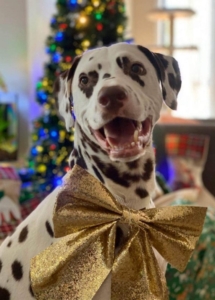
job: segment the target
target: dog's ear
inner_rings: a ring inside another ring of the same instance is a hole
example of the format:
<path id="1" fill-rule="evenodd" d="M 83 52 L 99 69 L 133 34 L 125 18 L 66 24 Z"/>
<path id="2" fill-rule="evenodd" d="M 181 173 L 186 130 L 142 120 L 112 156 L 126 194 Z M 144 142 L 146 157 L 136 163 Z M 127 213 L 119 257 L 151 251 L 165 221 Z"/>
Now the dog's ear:
<path id="1" fill-rule="evenodd" d="M 67 130 L 69 131 L 74 125 L 74 117 L 72 114 L 72 108 L 73 104 L 72 97 L 72 82 L 75 71 L 79 62 L 81 58 L 81 56 L 79 56 L 75 58 L 71 67 L 69 70 L 62 72 L 56 80 L 54 86 L 54 93 L 57 99 L 57 104 L 60 115 L 64 118 Z"/>
<path id="2" fill-rule="evenodd" d="M 156 71 L 159 81 L 161 82 L 163 99 L 165 102 L 167 106 L 174 110 L 178 109 L 177 108 L 177 97 L 179 90 L 180 92 L 181 84 L 181 79 L 180 70 L 178 64 L 178 63 L 173 57 L 152 52 L 146 48 L 142 47 L 143 46 L 138 46 L 139 50 L 145 54 L 154 67 Z"/>

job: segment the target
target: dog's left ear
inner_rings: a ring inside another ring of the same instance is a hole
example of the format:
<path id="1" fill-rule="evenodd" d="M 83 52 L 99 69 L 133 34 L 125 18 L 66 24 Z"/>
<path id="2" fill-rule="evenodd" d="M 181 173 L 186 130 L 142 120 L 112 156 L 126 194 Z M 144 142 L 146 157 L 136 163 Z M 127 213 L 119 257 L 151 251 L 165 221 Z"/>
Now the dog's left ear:
<path id="1" fill-rule="evenodd" d="M 57 100 L 57 104 L 60 115 L 64 118 L 67 130 L 69 131 L 74 125 L 74 118 L 72 114 L 72 105 L 73 107 L 72 98 L 72 82 L 75 71 L 79 62 L 81 58 L 81 56 L 79 56 L 75 58 L 71 67 L 69 70 L 65 71 L 59 75 L 59 76 L 56 80 L 54 86 L 54 93 L 56 96 Z"/>
<path id="2" fill-rule="evenodd" d="M 138 49 L 145 54 L 154 67 L 156 71 L 159 81 L 161 82 L 163 99 L 168 107 L 169 107 L 174 110 L 178 109 L 177 108 L 177 97 L 179 90 L 180 92 L 181 84 L 181 79 L 180 70 L 178 64 L 178 63 L 173 57 L 152 52 L 146 48 L 142 46 L 138 46 Z"/>

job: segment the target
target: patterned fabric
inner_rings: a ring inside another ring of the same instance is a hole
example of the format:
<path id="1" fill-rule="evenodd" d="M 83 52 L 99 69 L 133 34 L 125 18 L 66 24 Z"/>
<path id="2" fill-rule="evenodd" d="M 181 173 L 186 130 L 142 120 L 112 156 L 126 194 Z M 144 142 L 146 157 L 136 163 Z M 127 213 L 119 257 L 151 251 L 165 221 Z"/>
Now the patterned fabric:
<path id="1" fill-rule="evenodd" d="M 13 233 L 18 225 L 40 204 L 40 200 L 39 198 L 35 198 L 31 200 L 26 202 L 21 205 L 21 210 L 22 220 L 19 221 L 11 217 L 11 221 L 8 223 L 4 221 L 0 227 L 0 240 L 2 240 Z"/>
<path id="2" fill-rule="evenodd" d="M 214 228 L 215 222 L 215 209 L 210 208 L 207 213 L 204 226 L 203 231 L 196 248 L 190 261 L 185 271 L 181 273 L 174 269 L 169 266 L 167 270 L 166 277 L 170 295 L 169 300 L 210 300 L 215 299 L 215 232 Z M 182 200 L 178 200 L 173 203 L 173 205 L 192 205 L 193 203 L 189 201 Z"/>
<path id="3" fill-rule="evenodd" d="M 165 142 L 168 155 L 173 156 L 180 156 L 194 159 L 198 160 L 200 159 L 204 159 L 205 154 L 207 151 L 209 139 L 209 137 L 202 135 L 196 135 L 192 134 L 188 135 L 182 134 L 168 134 L 167 133 Z"/>

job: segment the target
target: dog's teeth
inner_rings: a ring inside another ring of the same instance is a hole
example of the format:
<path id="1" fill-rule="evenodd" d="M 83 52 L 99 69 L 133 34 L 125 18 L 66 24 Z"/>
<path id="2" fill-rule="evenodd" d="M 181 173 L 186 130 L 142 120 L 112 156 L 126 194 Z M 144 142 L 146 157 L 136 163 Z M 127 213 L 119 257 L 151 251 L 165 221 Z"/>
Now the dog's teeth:
<path id="1" fill-rule="evenodd" d="M 138 124 L 137 130 L 140 132 L 142 131 L 142 123 L 140 121 Z"/>
<path id="2" fill-rule="evenodd" d="M 135 130 L 134 134 L 134 138 L 133 136 L 134 139 L 134 142 L 137 142 L 138 140 L 138 130 Z"/>

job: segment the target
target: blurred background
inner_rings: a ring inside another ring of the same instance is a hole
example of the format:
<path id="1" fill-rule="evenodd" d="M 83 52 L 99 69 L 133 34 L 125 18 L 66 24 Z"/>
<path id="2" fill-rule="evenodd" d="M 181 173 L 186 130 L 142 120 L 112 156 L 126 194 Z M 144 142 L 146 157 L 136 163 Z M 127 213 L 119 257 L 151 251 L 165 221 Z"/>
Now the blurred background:
<path id="1" fill-rule="evenodd" d="M 171 299 L 186 300 L 215 299 L 215 252 L 214 213 L 215 181 L 215 58 L 215 1 L 211 0 L 60 0 L 0 0 L 0 240 L 13 233 L 17 225 L 32 212 L 48 193 L 62 183 L 62 178 L 68 170 L 68 157 L 73 148 L 74 131 L 66 132 L 63 121 L 59 118 L 53 93 L 53 83 L 58 75 L 71 67 L 74 57 L 82 53 L 89 48 L 105 46 L 118 42 L 141 44 L 152 51 L 174 56 L 179 62 L 183 84 L 179 94 L 177 111 L 172 112 L 163 105 L 161 117 L 155 128 L 153 137 L 156 159 L 156 169 L 157 189 L 153 195 L 156 205 L 188 204 L 212 207 L 207 216 L 204 231 L 192 260 L 184 273 L 180 274 L 169 268 L 167 275 Z"/>

